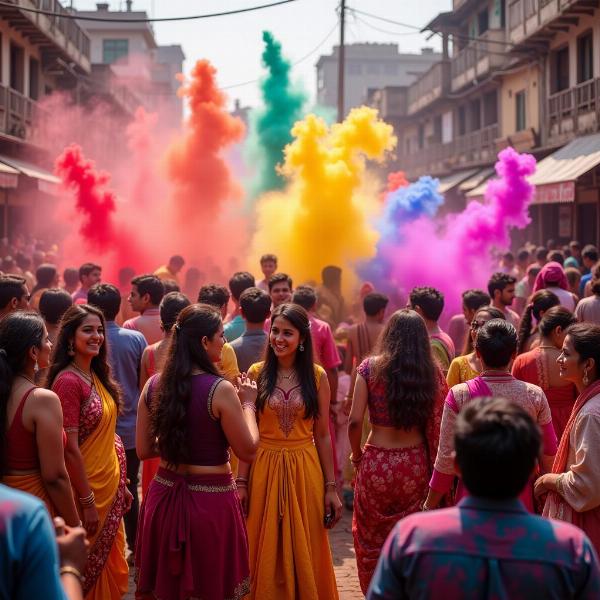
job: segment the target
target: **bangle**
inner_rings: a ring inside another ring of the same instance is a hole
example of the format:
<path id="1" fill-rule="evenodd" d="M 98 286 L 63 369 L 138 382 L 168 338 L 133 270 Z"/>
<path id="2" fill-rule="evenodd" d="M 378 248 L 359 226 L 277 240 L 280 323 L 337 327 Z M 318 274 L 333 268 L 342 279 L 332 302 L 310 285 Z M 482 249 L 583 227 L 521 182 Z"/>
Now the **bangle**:
<path id="1" fill-rule="evenodd" d="M 80 584 L 83 584 L 83 577 L 80 571 L 76 568 L 72 566 L 62 566 L 60 569 L 60 574 L 61 576 L 67 574 L 72 575 L 77 578 Z"/>
<path id="2" fill-rule="evenodd" d="M 562 484 L 565 473 L 562 473 L 557 477 L 556 482 L 556 488 L 557 492 L 560 496 L 564 496 L 564 491 L 562 488 Z"/>
<path id="3" fill-rule="evenodd" d="M 326 482 L 325 483 L 325 487 L 332 487 L 337 488 L 337 485 L 335 481 L 328 481 Z"/>
<path id="4" fill-rule="evenodd" d="M 350 456 L 350 460 L 352 463 L 352 464 L 356 465 L 360 463 L 363 457 L 363 453 L 361 452 L 360 456 L 357 458 L 356 459 L 352 453 Z"/>
<path id="5" fill-rule="evenodd" d="M 79 501 L 81 505 L 85 507 L 91 506 L 96 503 L 95 502 L 95 496 L 93 491 L 91 491 L 89 495 L 83 498 L 79 498 Z"/>

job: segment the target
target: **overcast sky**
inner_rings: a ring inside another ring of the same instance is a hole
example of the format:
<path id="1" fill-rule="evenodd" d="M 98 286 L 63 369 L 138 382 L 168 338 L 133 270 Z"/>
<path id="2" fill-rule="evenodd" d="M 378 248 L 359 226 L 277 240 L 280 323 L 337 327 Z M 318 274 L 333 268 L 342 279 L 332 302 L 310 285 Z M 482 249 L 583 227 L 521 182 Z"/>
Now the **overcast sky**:
<path id="1" fill-rule="evenodd" d="M 208 19 L 169 23 L 154 23 L 158 44 L 181 44 L 186 55 L 185 72 L 189 71 L 196 59 L 208 58 L 217 67 L 219 84 L 226 89 L 232 102 L 238 97 L 245 105 L 256 106 L 259 102 L 259 91 L 256 83 L 237 85 L 260 77 L 262 73 L 260 58 L 262 50 L 261 32 L 268 28 L 282 43 L 284 52 L 293 62 L 302 61 L 294 67 L 295 78 L 301 80 L 313 99 L 316 91 L 315 64 L 321 54 L 330 54 L 333 45 L 338 43 L 339 30 L 336 26 L 338 0 L 298 0 L 293 3 L 249 13 Z M 348 11 L 346 43 L 361 42 L 395 42 L 404 52 L 419 52 L 423 46 L 432 46 L 439 50 L 440 44 L 436 38 L 427 41 L 427 37 L 412 30 Z M 347 6 L 393 20 L 416 26 L 423 26 L 439 12 L 451 10 L 452 0 L 347 0 Z M 223 11 L 268 3 L 267 0 L 133 0 L 133 10 L 145 10 L 153 17 L 181 16 Z M 74 7 L 81 10 L 94 9 L 96 2 L 92 0 L 73 0 Z M 125 9 L 125 1 L 111 0 L 110 5 L 111 10 Z M 69 0 L 63 0 L 63 5 L 69 5 Z"/>

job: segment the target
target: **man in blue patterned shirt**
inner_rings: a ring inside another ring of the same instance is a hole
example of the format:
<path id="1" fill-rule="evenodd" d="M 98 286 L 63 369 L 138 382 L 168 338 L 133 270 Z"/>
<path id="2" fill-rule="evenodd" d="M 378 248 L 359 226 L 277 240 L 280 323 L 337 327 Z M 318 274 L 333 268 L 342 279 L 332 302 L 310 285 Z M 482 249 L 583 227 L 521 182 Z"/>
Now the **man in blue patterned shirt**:
<path id="1" fill-rule="evenodd" d="M 502 399 L 483 398 L 472 402 L 460 412 L 455 437 L 456 467 L 471 495 L 461 500 L 456 507 L 414 514 L 400 521 L 391 532 L 385 544 L 367 595 L 367 600 L 410 599 L 517 599 L 537 600 L 600 599 L 600 574 L 597 557 L 589 539 L 581 530 L 569 524 L 550 520 L 528 513 L 518 497 L 535 468 L 540 449 L 540 432 L 530 416 L 518 406 Z"/>

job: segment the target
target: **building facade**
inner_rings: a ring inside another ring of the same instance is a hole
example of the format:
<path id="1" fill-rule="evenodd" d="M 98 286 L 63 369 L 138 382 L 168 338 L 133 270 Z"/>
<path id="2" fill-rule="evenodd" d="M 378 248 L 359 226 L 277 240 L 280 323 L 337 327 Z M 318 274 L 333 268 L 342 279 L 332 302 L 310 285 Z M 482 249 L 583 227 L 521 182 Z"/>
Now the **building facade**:
<path id="1" fill-rule="evenodd" d="M 440 59 L 440 54 L 435 52 L 430 48 L 424 48 L 421 54 L 400 53 L 397 44 L 357 43 L 345 46 L 344 104 L 346 113 L 352 108 L 362 105 L 367 101 L 369 90 L 382 88 L 388 86 L 406 86 L 415 80 L 417 76 L 425 71 Z M 332 54 L 320 57 L 316 65 L 317 73 L 317 98 L 320 105 L 333 108 L 337 107 L 338 85 L 338 66 L 339 46 L 334 46 Z"/>
<path id="2" fill-rule="evenodd" d="M 594 0 L 454 0 L 452 11 L 439 14 L 425 28 L 442 38 L 442 58 L 406 88 L 405 112 L 390 117 L 403 123 L 399 138 L 396 167 L 405 170 L 410 180 L 427 173 L 438 177 L 446 197 L 446 208 L 461 210 L 468 198 L 482 198 L 486 180 L 494 174 L 493 168 L 498 152 L 507 146 L 533 153 L 539 161 L 538 172 L 532 179 L 536 186 L 536 196 L 532 208 L 533 224 L 515 243 L 526 238 L 541 243 L 550 238 L 567 241 L 572 238 L 595 243 L 600 240 L 600 198 L 598 190 L 598 170 L 593 158 L 596 138 L 591 135 L 600 132 L 600 10 Z M 566 168 L 574 159 L 579 168 Z"/>

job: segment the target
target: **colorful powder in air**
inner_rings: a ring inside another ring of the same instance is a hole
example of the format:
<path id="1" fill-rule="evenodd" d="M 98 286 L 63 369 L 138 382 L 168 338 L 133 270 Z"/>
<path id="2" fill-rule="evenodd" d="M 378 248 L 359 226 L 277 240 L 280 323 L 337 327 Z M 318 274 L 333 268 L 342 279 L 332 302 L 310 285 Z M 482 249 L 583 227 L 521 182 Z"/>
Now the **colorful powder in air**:
<path id="1" fill-rule="evenodd" d="M 128 264 L 136 268 L 143 268 L 145 261 L 143 254 L 128 231 L 115 221 L 117 203 L 115 193 L 106 188 L 110 182 L 110 177 L 107 173 L 96 170 L 94 163 L 85 158 L 80 147 L 73 144 L 66 148 L 56 161 L 55 171 L 62 181 L 64 188 L 75 197 L 75 218 L 80 221 L 79 228 L 79 236 L 71 235 L 64 243 L 64 254 L 72 261 L 96 260 L 101 262 L 109 276 L 114 277 L 124 256 L 127 256 Z"/>
<path id="2" fill-rule="evenodd" d="M 306 94 L 291 83 L 291 63 L 283 56 L 281 45 L 270 32 L 264 30 L 263 35 L 265 46 L 262 56 L 263 66 L 268 70 L 268 74 L 261 82 L 261 90 L 264 107 L 251 114 L 250 133 L 246 147 L 248 162 L 256 167 L 256 174 L 250 185 L 249 200 L 253 200 L 264 192 L 282 188 L 286 182 L 276 169 L 283 160 L 283 152 L 286 145 L 292 141 L 291 130 L 295 122 L 302 117 L 302 109 L 306 99 Z"/>
<path id="3" fill-rule="evenodd" d="M 226 96 L 217 88 L 215 68 L 206 60 L 199 60 L 194 66 L 190 81 L 184 81 L 180 93 L 188 102 L 191 113 L 186 122 L 185 131 L 172 144 L 168 150 L 166 161 L 168 177 L 173 186 L 172 205 L 178 223 L 187 227 L 197 227 L 196 233 L 204 235 L 208 227 L 215 222 L 227 201 L 241 198 L 242 190 L 230 169 L 224 156 L 227 149 L 241 140 L 244 134 L 244 125 L 242 120 L 229 114 L 226 105 Z"/>
<path id="4" fill-rule="evenodd" d="M 322 267 L 332 264 L 346 269 L 346 282 L 358 261 L 368 259 L 373 256 L 378 235 L 370 223 L 371 212 L 379 205 L 376 189 L 369 190 L 365 169 L 366 158 L 380 163 L 396 143 L 392 127 L 379 119 L 374 109 L 362 107 L 351 111 L 345 121 L 328 128 L 323 120 L 311 114 L 293 126 L 292 133 L 294 140 L 284 151 L 285 159 L 281 171 L 289 182 L 285 191 L 266 194 L 257 205 L 257 228 L 252 245 L 252 264 L 256 264 L 261 253 L 273 252 L 278 256 L 280 269 L 292 275 L 298 283 L 304 281 L 319 281 Z"/>
<path id="5" fill-rule="evenodd" d="M 444 203 L 444 198 L 439 192 L 439 180 L 428 176 L 421 177 L 416 182 L 405 187 L 396 187 L 403 180 L 395 176 L 404 174 L 400 172 L 391 174 L 388 178 L 388 188 L 394 188 L 386 194 L 383 212 L 377 223 L 377 229 L 381 236 L 377 244 L 377 255 L 370 261 L 358 269 L 362 278 L 373 282 L 380 291 L 391 292 L 393 285 L 390 279 L 392 266 L 389 256 L 393 253 L 395 248 L 402 244 L 403 228 L 411 222 L 421 217 L 434 217 L 438 209 Z"/>
<path id="6" fill-rule="evenodd" d="M 462 213 L 448 215 L 440 225 L 425 215 L 401 228 L 399 243 L 382 249 L 382 255 L 391 264 L 391 279 L 408 293 L 413 286 L 428 285 L 438 288 L 445 294 L 447 315 L 460 310 L 461 292 L 470 288 L 485 288 L 490 274 L 493 270 L 492 248 L 508 248 L 511 228 L 525 228 L 530 222 L 528 209 L 533 197 L 533 186 L 525 179 L 534 173 L 536 165 L 535 157 L 527 154 L 520 154 L 510 147 L 499 153 L 496 169 L 499 179 L 488 182 L 484 202 L 471 201 Z"/>
<path id="7" fill-rule="evenodd" d="M 387 181 L 387 187 L 384 195 L 390 192 L 392 192 L 400 188 L 408 186 L 409 182 L 406 178 L 404 171 L 396 171 L 388 174 Z"/>

